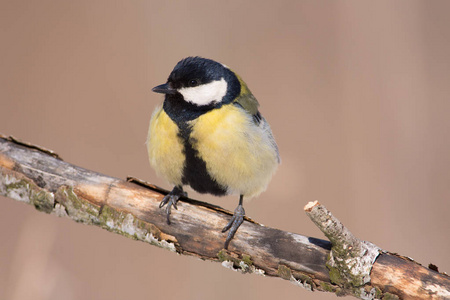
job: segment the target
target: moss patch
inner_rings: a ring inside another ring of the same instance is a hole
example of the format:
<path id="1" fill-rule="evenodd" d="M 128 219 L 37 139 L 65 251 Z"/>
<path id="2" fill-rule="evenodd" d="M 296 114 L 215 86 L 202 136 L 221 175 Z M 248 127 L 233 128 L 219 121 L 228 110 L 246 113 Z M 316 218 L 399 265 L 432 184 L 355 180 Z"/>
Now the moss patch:
<path id="1" fill-rule="evenodd" d="M 53 193 L 47 191 L 39 187 L 31 180 L 23 178 L 21 179 L 11 176 L 6 175 L 1 179 L 3 179 L 0 185 L 0 189 L 5 196 L 21 201 L 32 204 L 39 210 L 48 213 L 52 212 L 54 205 L 54 197 Z"/>
<path id="2" fill-rule="evenodd" d="M 250 255 L 246 254 L 239 255 L 235 253 L 227 251 L 226 249 L 222 249 L 217 255 L 218 259 L 222 262 L 222 265 L 226 267 L 242 273 L 254 273 L 264 275 L 264 271 L 255 267 L 252 260 Z"/>
<path id="3" fill-rule="evenodd" d="M 347 281 L 343 279 L 339 271 L 336 267 L 332 267 L 327 264 L 326 266 L 327 266 L 329 270 L 329 274 L 331 282 L 336 284 L 340 286 L 344 285 L 346 282 Z"/>
<path id="4" fill-rule="evenodd" d="M 381 299 L 381 298 L 383 294 L 381 290 L 377 287 L 375 287 L 375 298 L 377 299 Z"/>
<path id="5" fill-rule="evenodd" d="M 331 284 L 327 282 L 322 282 L 324 281 L 320 282 L 320 288 L 324 291 L 329 292 L 333 292 L 335 291 L 335 287 Z"/>
<path id="6" fill-rule="evenodd" d="M 382 299 L 385 300 L 399 300 L 399 297 L 397 295 L 386 292 L 383 297 Z"/>
<path id="7" fill-rule="evenodd" d="M 290 268 L 284 265 L 279 265 L 278 268 L 277 272 L 278 276 L 286 280 L 291 280 L 292 272 Z"/>
<path id="8" fill-rule="evenodd" d="M 69 216 L 76 221 L 89 224 L 99 224 L 98 214 L 99 216 L 100 207 L 89 202 L 81 197 L 77 196 L 72 187 L 66 186 L 61 186 L 56 193 L 56 201 L 65 208 L 66 211 Z"/>
<path id="9" fill-rule="evenodd" d="M 353 269 L 355 267 L 351 262 L 356 254 L 348 250 L 344 249 L 342 245 L 335 246 L 333 245 L 330 255 L 326 265 L 329 270 L 330 281 L 346 289 L 349 288 L 356 288 L 360 287 L 364 285 L 364 275 L 360 274 L 354 274 Z"/>
<path id="10" fill-rule="evenodd" d="M 250 255 L 244 254 L 240 256 L 234 253 L 230 252 L 229 253 L 226 249 L 222 249 L 217 255 L 217 256 L 221 262 L 226 261 L 231 261 L 237 267 L 239 266 L 241 262 L 249 266 L 253 266 L 253 262 L 251 259 Z"/>

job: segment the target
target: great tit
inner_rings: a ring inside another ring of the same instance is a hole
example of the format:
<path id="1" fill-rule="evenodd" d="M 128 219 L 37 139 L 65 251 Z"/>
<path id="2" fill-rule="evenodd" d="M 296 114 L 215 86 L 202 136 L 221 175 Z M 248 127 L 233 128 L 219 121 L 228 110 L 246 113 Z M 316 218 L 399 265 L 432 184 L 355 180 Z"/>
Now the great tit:
<path id="1" fill-rule="evenodd" d="M 195 191 L 220 196 L 232 194 L 240 194 L 239 203 L 229 223 L 223 228 L 222 232 L 229 231 L 224 247 L 226 249 L 244 219 L 243 197 L 250 198 L 258 195 L 265 190 L 280 161 L 278 149 L 269 125 L 258 110 L 258 102 L 242 79 L 233 71 L 225 65 L 209 59 L 198 57 L 187 57 L 176 64 L 166 83 L 153 87 L 152 92 L 165 94 L 163 105 L 156 108 L 151 118 L 147 142 L 148 152 L 150 163 L 157 173 L 174 186 L 173 190 L 164 197 L 160 204 L 160 209 L 166 205 L 167 224 L 170 224 L 171 206 L 176 209 L 179 198 L 187 195 L 183 190 L 183 186 L 188 185 Z"/>

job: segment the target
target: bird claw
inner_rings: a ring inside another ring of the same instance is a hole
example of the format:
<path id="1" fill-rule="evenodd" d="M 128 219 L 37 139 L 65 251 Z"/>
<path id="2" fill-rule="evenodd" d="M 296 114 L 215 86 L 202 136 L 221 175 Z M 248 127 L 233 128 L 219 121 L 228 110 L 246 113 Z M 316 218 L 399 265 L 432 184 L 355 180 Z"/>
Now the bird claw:
<path id="1" fill-rule="evenodd" d="M 230 242 L 233 238 L 238 229 L 243 222 L 244 221 L 245 211 L 242 205 L 240 203 L 237 208 L 236 208 L 232 217 L 228 224 L 222 229 L 222 232 L 226 232 L 226 231 L 230 230 L 227 236 L 224 247 L 227 250 Z"/>
<path id="2" fill-rule="evenodd" d="M 187 197 L 187 193 L 183 191 L 181 187 L 179 187 L 175 186 L 173 190 L 167 194 L 159 204 L 159 208 L 163 208 L 166 204 L 167 205 L 166 209 L 167 223 L 169 225 L 171 224 L 170 217 L 172 205 L 176 210 L 178 210 L 177 205 L 177 203 L 182 196 Z"/>

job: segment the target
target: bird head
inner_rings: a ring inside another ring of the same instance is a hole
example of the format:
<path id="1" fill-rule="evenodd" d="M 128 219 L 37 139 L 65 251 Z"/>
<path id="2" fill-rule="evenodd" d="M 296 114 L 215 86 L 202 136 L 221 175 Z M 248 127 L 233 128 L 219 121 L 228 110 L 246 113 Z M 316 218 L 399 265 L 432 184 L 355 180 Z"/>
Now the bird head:
<path id="1" fill-rule="evenodd" d="M 167 100 L 181 100 L 190 104 L 190 106 L 201 108 L 212 108 L 219 107 L 224 104 L 230 103 L 239 96 L 241 89 L 241 84 L 236 74 L 226 66 L 213 60 L 199 57 L 188 57 L 178 62 L 169 76 L 166 83 L 153 88 L 152 91 L 165 94 Z"/>

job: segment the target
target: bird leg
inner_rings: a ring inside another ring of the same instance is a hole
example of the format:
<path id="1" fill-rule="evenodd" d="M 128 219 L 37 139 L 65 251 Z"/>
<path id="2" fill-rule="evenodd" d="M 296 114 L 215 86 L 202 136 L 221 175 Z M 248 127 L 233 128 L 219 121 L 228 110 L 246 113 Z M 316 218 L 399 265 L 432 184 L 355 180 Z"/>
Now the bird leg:
<path id="1" fill-rule="evenodd" d="M 239 205 L 237 206 L 231 219 L 227 225 L 223 228 L 222 232 L 226 232 L 226 231 L 230 230 L 226 239 L 224 247 L 227 250 L 230 242 L 233 238 L 237 230 L 243 222 L 245 214 L 245 211 L 243 207 L 243 195 L 240 195 Z"/>
<path id="2" fill-rule="evenodd" d="M 171 224 L 170 219 L 171 209 L 172 205 L 176 210 L 177 208 L 177 203 L 182 196 L 187 197 L 187 193 L 183 191 L 183 190 L 182 186 L 175 186 L 172 191 L 167 194 L 160 203 L 158 207 L 162 208 L 167 204 L 166 210 L 167 218 L 167 224 L 169 225 Z"/>

